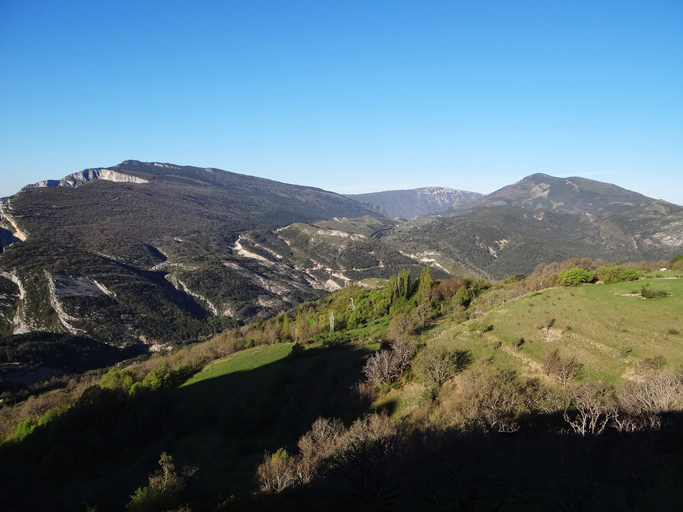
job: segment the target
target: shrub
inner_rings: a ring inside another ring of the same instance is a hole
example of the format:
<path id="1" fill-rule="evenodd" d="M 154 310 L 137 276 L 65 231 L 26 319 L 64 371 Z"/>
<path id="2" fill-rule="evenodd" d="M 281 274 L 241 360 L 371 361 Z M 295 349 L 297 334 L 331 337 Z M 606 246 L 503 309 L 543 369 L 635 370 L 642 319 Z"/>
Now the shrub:
<path id="1" fill-rule="evenodd" d="M 412 319 L 403 313 L 400 313 L 393 316 L 389 326 L 388 337 L 395 339 L 399 339 L 403 337 L 413 330 L 414 326 Z"/>
<path id="2" fill-rule="evenodd" d="M 669 293 L 665 291 L 651 289 L 649 283 L 642 286 L 641 289 L 640 294 L 643 298 L 648 299 L 652 299 L 661 298 L 669 296 Z"/>
<path id="3" fill-rule="evenodd" d="M 655 370 L 660 370 L 666 365 L 666 361 L 663 356 L 659 355 L 651 358 L 646 358 L 641 361 L 636 365 L 636 369 L 641 373 L 648 372 Z"/>
<path id="4" fill-rule="evenodd" d="M 171 456 L 165 452 L 161 454 L 159 462 L 160 469 L 149 476 L 149 481 L 148 486 L 137 489 L 126 506 L 126 510 L 137 512 L 144 512 L 163 511 L 172 509 L 178 506 L 179 502 L 179 495 L 185 486 L 185 480 L 175 472 L 175 467 Z"/>
<path id="5" fill-rule="evenodd" d="M 605 284 L 615 283 L 620 281 L 620 276 L 624 269 L 620 262 L 615 263 L 603 265 L 596 269 L 595 274 L 597 279 L 601 281 Z"/>
<path id="6" fill-rule="evenodd" d="M 680 409 L 683 405 L 683 383 L 680 376 L 671 371 L 657 370 L 652 370 L 639 381 L 628 381 L 619 387 L 617 392 L 622 408 L 632 414 L 656 414 Z"/>
<path id="7" fill-rule="evenodd" d="M 525 388 L 516 377 L 513 372 L 501 373 L 493 373 L 477 370 L 468 373 L 462 381 L 462 393 L 456 403 L 452 412 L 452 420 L 468 428 L 477 428 L 485 431 L 496 430 L 502 432 L 513 432 L 518 430 L 519 426 L 516 420 L 518 416 L 529 412 L 529 406 L 530 401 Z"/>
<path id="8" fill-rule="evenodd" d="M 619 275 L 619 279 L 622 281 L 633 281 L 638 280 L 643 274 L 644 276 L 644 272 L 631 269 L 626 269 Z"/>
<path id="9" fill-rule="evenodd" d="M 428 385 L 432 385 L 439 386 L 463 369 L 471 362 L 471 357 L 468 351 L 449 351 L 446 347 L 439 345 L 430 345 L 421 352 L 413 365 L 413 369 L 416 375 L 422 379 Z"/>
<path id="10" fill-rule="evenodd" d="M 559 275 L 557 279 L 558 284 L 565 286 L 577 286 L 584 283 L 588 283 L 592 281 L 593 277 L 590 273 L 583 269 L 579 268 L 575 268 L 568 270 L 562 270 Z"/>
<path id="11" fill-rule="evenodd" d="M 103 388 L 116 389 L 122 389 L 127 393 L 136 382 L 136 377 L 130 370 L 124 369 L 112 368 L 108 373 L 103 376 L 100 382 L 100 386 Z"/>

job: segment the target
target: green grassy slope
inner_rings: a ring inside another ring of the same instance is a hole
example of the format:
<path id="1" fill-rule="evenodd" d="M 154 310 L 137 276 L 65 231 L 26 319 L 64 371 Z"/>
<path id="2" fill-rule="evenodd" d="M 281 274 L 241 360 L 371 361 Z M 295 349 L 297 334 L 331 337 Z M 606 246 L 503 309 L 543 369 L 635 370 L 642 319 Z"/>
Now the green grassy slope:
<path id="1" fill-rule="evenodd" d="M 678 368 L 683 365 L 683 335 L 674 333 L 683 329 L 683 280 L 648 280 L 638 282 L 553 289 L 524 297 L 496 309 L 486 316 L 486 321 L 494 326 L 491 336 L 511 346 L 523 337 L 525 341 L 518 350 L 535 361 L 540 361 L 543 351 L 556 348 L 578 358 L 584 365 L 583 377 L 615 384 L 628 377 L 637 362 L 642 359 L 663 356 L 671 367 Z M 645 300 L 637 296 L 626 296 L 633 291 L 639 291 L 641 286 L 648 283 L 655 289 L 669 292 L 671 296 L 659 299 Z M 554 325 L 547 331 L 539 328 L 548 318 L 555 319 Z"/>

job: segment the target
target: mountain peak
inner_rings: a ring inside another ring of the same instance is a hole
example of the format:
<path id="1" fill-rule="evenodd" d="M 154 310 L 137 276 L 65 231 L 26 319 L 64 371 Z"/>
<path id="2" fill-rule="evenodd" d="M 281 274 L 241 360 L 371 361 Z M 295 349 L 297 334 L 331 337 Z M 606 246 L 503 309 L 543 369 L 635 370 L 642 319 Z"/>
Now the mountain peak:
<path id="1" fill-rule="evenodd" d="M 463 205 L 457 205 L 453 208 L 459 211 L 485 207 L 522 207 L 528 209 L 543 209 L 574 213 L 581 212 L 602 215 L 622 213 L 653 203 L 654 199 L 615 185 L 579 177 L 560 178 L 541 173 L 537 173 L 526 177 L 511 185 L 502 188 L 477 201 Z"/>

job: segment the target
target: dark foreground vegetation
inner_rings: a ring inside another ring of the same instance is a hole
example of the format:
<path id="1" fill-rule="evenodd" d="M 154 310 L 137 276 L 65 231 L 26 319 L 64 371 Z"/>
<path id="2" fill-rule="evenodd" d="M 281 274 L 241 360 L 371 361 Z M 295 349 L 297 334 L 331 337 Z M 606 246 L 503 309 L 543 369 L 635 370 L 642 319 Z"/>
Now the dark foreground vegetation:
<path id="1" fill-rule="evenodd" d="M 490 337 L 498 329 L 487 312 L 524 299 L 559 284 L 571 285 L 560 276 L 589 274 L 586 282 L 637 279 L 672 263 L 610 264 L 585 259 L 541 266 L 532 274 L 495 282 L 458 277 L 436 283 L 426 267 L 416 280 L 405 270 L 374 289 L 351 287 L 278 316 L 226 332 L 206 342 L 77 377 L 58 379 L 35 388 L 30 396 L 6 393 L 0 415 L 3 442 L 0 449 L 0 510 L 427 510 L 676 510 L 682 498 L 683 422 L 683 379 L 677 362 L 657 356 L 657 351 L 622 351 L 632 373 L 612 385 L 589 379 L 587 366 L 563 346 L 543 351 L 537 362 L 525 356 L 525 346 L 536 341 L 515 338 L 502 343 Z M 550 317 L 536 330 L 546 338 L 554 332 L 555 319 Z"/>

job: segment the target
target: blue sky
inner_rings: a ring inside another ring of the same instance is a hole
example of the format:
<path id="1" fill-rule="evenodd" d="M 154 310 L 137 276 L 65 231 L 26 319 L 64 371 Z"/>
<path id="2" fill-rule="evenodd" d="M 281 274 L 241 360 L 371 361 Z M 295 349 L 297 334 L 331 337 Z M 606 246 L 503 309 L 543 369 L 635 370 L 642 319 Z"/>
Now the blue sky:
<path id="1" fill-rule="evenodd" d="M 581 176 L 617 184 L 650 196 L 683 203 L 683 2 L 577 1 L 321 1 L 126 1 L 46 1 L 0 0 L 0 196 L 10 195 L 29 182 L 63 176 L 88 167 L 112 166 L 127 159 L 205 166 L 348 193 L 438 185 L 488 193 L 537 171 L 557 176 Z"/>

